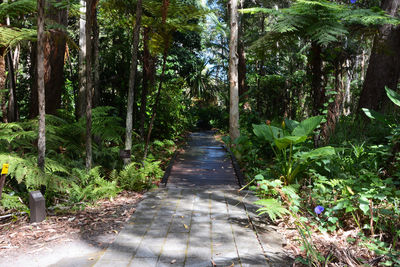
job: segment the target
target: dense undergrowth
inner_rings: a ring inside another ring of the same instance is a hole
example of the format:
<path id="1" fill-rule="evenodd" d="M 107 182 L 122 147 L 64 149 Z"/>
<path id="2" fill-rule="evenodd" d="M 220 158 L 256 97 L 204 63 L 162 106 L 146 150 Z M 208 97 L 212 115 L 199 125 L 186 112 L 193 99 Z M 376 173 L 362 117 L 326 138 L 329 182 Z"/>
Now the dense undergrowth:
<path id="1" fill-rule="evenodd" d="M 93 160 L 96 166 L 87 172 L 85 168 L 85 119 L 77 120 L 61 111 L 59 116 L 46 115 L 46 141 L 47 149 L 45 170 L 41 171 L 37 166 L 37 130 L 38 124 L 36 119 L 12 123 L 0 123 L 0 162 L 9 164 L 9 171 L 3 192 L 0 209 L 1 212 L 27 211 L 28 192 L 34 190 L 44 190 L 47 206 L 60 205 L 90 204 L 99 199 L 106 198 L 112 198 L 122 190 L 143 191 L 158 186 L 166 166 L 178 145 L 183 139 L 182 135 L 187 127 L 187 121 L 181 121 L 173 135 L 167 133 L 163 136 L 158 135 L 159 140 L 155 139 L 151 142 L 150 151 L 147 158 L 143 161 L 144 142 L 135 134 L 134 138 L 135 142 L 132 148 L 131 164 L 124 166 L 119 154 L 123 146 L 122 136 L 124 135 L 123 120 L 119 118 L 115 109 L 111 107 L 100 107 L 93 110 L 93 135 L 95 141 L 93 145 Z"/>
<path id="2" fill-rule="evenodd" d="M 242 116 L 242 121 L 253 122 L 242 125 L 240 138 L 232 141 L 225 137 L 225 142 L 229 143 L 249 182 L 249 187 L 257 192 L 261 200 L 257 202 L 261 207 L 259 213 L 267 213 L 272 220 L 290 215 L 289 220 L 298 231 L 299 241 L 304 254 L 296 260 L 311 266 L 325 266 L 331 263 L 384 266 L 400 266 L 400 201 L 399 136 L 399 123 L 396 117 L 388 118 L 374 111 L 364 110 L 365 114 L 373 120 L 369 122 L 359 118 L 343 118 L 338 124 L 335 135 L 331 137 L 330 143 L 325 146 L 316 142 L 323 117 L 312 117 L 300 122 L 287 119 L 254 123 L 255 114 L 249 113 Z M 372 258 L 364 258 L 360 255 L 351 255 L 352 259 L 347 261 L 331 251 L 322 251 L 315 243 L 313 233 L 324 233 L 332 236 L 351 230 L 357 234 L 347 237 L 347 244 L 368 250 Z M 395 104 L 399 104 L 400 96 L 391 90 L 387 90 L 389 96 Z"/>

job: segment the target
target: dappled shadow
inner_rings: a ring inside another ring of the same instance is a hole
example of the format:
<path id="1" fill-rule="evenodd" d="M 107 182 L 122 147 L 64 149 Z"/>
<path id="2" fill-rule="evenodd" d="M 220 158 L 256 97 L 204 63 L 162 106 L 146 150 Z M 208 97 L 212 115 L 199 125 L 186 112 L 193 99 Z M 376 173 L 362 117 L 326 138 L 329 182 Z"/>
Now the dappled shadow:
<path id="1" fill-rule="evenodd" d="M 244 192 L 238 192 L 238 186 L 232 165 L 225 151 L 213 137 L 213 132 L 192 133 L 184 153 L 178 156 L 175 161 L 168 181 L 167 188 L 145 194 L 144 200 L 137 205 L 136 211 L 116 238 L 97 262 L 95 266 L 172 266 L 232 266 L 287 266 L 288 262 L 279 250 L 274 250 L 264 244 L 252 222 L 252 218 L 257 218 L 254 195 Z"/>

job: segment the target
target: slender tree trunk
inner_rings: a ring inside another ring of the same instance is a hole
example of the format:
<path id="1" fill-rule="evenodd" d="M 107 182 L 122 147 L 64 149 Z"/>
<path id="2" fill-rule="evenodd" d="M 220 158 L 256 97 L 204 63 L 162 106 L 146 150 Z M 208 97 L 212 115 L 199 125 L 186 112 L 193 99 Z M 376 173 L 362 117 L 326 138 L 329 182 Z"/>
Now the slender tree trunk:
<path id="1" fill-rule="evenodd" d="M 245 16 L 243 13 L 241 16 L 240 14 L 240 19 L 238 35 L 238 75 L 239 91 L 239 95 L 240 97 L 247 92 L 246 79 L 246 59 L 245 48 L 243 40 L 243 35 L 245 24 Z M 241 1 L 241 8 L 243 8 L 243 4 Z M 248 97 L 246 94 L 245 98 L 247 99 Z"/>
<path id="2" fill-rule="evenodd" d="M 16 89 L 16 81 L 15 77 L 14 66 L 12 58 L 11 51 L 9 51 L 7 55 L 8 70 L 9 78 L 9 88 L 8 109 L 8 120 L 9 122 L 13 122 L 17 120 L 16 103 L 15 95 Z"/>
<path id="3" fill-rule="evenodd" d="M 38 109 L 39 113 L 38 130 L 38 166 L 44 171 L 45 161 L 46 142 L 45 131 L 45 77 L 44 50 L 45 37 L 44 34 L 44 14 L 45 0 L 37 0 L 38 8 L 38 19 L 37 42 L 37 78 L 38 100 Z"/>
<path id="4" fill-rule="evenodd" d="M 238 40 L 238 0 L 230 0 L 230 26 L 229 61 L 229 71 L 230 93 L 230 104 L 229 129 L 230 137 L 232 141 L 239 137 L 240 134 L 239 129 L 239 90 L 238 67 L 238 58 L 237 54 Z"/>
<path id="5" fill-rule="evenodd" d="M 128 101 L 127 106 L 126 127 L 125 150 L 129 150 L 129 154 L 132 147 L 132 139 L 133 117 L 133 109 L 134 95 L 135 81 L 137 68 L 138 48 L 140 36 L 140 32 L 142 12 L 142 0 L 137 1 L 136 15 L 136 19 L 135 26 L 133 32 L 132 56 L 131 63 L 130 75 L 129 80 Z M 124 164 L 126 165 L 131 162 L 131 157 L 127 158 L 124 158 Z"/>
<path id="6" fill-rule="evenodd" d="M 379 35 L 375 37 L 373 46 L 365 79 L 359 101 L 358 110 L 365 108 L 376 110 L 382 110 L 387 102 L 385 86 L 397 91 L 397 85 L 399 80 L 400 74 L 400 26 L 388 25 L 382 25 L 379 30 Z M 386 11 L 391 17 L 396 15 L 400 5 L 400 0 L 382 0 L 382 9 Z"/>
<path id="7" fill-rule="evenodd" d="M 0 102 L 2 114 L 2 122 L 7 122 L 7 116 L 6 99 L 6 90 L 5 86 L 6 82 L 6 73 L 5 60 L 6 48 L 0 46 Z"/>
<path id="8" fill-rule="evenodd" d="M 157 111 L 161 96 L 162 85 L 164 78 L 166 66 L 167 57 L 169 41 L 169 36 L 167 32 L 167 39 L 165 40 L 163 56 L 163 62 L 159 85 L 157 93 L 155 102 L 153 108 L 153 112 L 149 126 L 144 151 L 144 155 L 143 159 L 144 161 L 147 157 L 148 149 L 152 130 Z M 164 30 L 168 13 L 169 4 L 169 0 L 163 0 L 162 13 L 162 23 Z"/>
<path id="9" fill-rule="evenodd" d="M 142 89 L 140 109 L 140 135 L 142 140 L 146 139 L 145 138 L 145 130 L 144 128 L 146 116 L 146 111 L 148 91 L 149 85 L 153 85 L 154 81 L 154 72 L 155 63 L 154 65 L 155 59 L 151 56 L 149 48 L 149 33 L 150 29 L 146 26 L 143 31 L 143 76 Z"/>
<path id="10" fill-rule="evenodd" d="M 86 105 L 85 109 L 86 119 L 86 169 L 89 170 L 92 168 L 92 131 L 92 111 L 93 91 L 93 87 L 92 56 L 92 36 L 93 16 L 96 10 L 97 0 L 86 0 L 86 22 L 85 26 L 86 46 Z"/>
<path id="11" fill-rule="evenodd" d="M 85 113 L 86 93 L 86 75 L 87 77 L 86 68 L 86 38 L 86 0 L 80 0 L 80 9 L 79 32 L 79 88 L 76 106 L 76 114 L 78 118 L 83 117 Z"/>
<path id="12" fill-rule="evenodd" d="M 94 57 L 93 70 L 94 75 L 93 83 L 94 89 L 93 102 L 93 106 L 96 107 L 100 105 L 100 99 L 101 95 L 100 88 L 100 75 L 99 70 L 100 72 L 99 51 L 99 26 L 97 16 L 97 11 L 93 16 L 93 59 Z"/>

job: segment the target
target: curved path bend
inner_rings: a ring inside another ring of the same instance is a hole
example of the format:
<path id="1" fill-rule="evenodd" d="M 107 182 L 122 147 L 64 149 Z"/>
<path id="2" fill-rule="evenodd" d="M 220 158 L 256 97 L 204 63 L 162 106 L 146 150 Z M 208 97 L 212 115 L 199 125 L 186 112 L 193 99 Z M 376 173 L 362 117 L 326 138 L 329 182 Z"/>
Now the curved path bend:
<path id="1" fill-rule="evenodd" d="M 282 252 L 282 242 L 279 236 L 272 227 L 267 224 L 266 218 L 259 218 L 256 214 L 257 207 L 252 204 L 257 198 L 249 192 L 239 192 L 235 174 L 230 159 L 219 142 L 215 140 L 212 132 L 197 132 L 190 135 L 186 150 L 177 157 L 172 168 L 166 188 L 147 193 L 126 226 L 96 263 L 95 266 L 133 266 L 137 267 L 154 266 L 183 266 L 187 267 L 238 266 L 290 266 L 290 259 Z"/>

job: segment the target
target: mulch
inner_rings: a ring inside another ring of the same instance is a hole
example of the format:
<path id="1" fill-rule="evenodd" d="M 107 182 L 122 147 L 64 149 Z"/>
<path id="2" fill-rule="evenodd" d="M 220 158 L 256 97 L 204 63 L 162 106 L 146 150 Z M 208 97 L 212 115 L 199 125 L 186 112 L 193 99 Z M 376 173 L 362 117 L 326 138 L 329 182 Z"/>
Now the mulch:
<path id="1" fill-rule="evenodd" d="M 35 253 L 39 251 L 63 242 L 70 242 L 79 239 L 84 240 L 89 243 L 103 248 L 107 247 L 114 239 L 125 223 L 135 211 L 135 207 L 142 197 L 142 193 L 123 191 L 119 195 L 112 199 L 100 200 L 92 205 L 79 209 L 79 207 L 64 207 L 61 209 L 49 210 L 45 221 L 38 223 L 29 223 L 29 217 L 25 214 L 0 220 L 0 259 L 4 254 L 15 253 Z"/>

